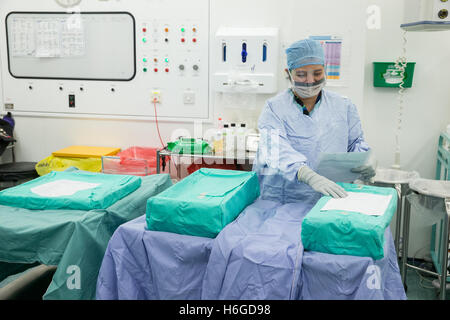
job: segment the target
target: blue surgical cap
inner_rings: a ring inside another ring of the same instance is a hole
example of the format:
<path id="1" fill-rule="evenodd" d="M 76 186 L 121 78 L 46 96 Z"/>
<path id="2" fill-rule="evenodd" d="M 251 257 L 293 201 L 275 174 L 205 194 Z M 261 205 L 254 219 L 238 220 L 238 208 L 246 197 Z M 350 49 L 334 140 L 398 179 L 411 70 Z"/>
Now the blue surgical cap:
<path id="1" fill-rule="evenodd" d="M 325 65 L 324 51 L 320 43 L 317 41 L 309 39 L 304 39 L 293 43 L 286 49 L 287 59 L 287 65 L 289 70 L 296 69 L 306 65 Z"/>

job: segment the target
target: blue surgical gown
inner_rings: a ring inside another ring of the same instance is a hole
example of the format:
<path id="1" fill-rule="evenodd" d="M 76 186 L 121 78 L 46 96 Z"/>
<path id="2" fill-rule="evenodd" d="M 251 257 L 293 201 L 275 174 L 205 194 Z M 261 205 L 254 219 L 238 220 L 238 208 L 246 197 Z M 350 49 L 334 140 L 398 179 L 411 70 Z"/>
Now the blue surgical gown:
<path id="1" fill-rule="evenodd" d="M 261 135 L 259 146 L 253 166 L 253 170 L 257 172 L 260 183 L 262 199 L 276 201 L 282 203 L 301 202 L 312 207 L 322 195 L 306 184 L 297 180 L 297 172 L 301 166 L 306 165 L 315 171 L 317 165 L 318 155 L 322 152 L 331 153 L 368 151 L 369 147 L 364 139 L 359 116 L 356 107 L 349 99 L 328 90 L 322 90 L 322 95 L 320 100 L 309 115 L 304 115 L 301 108 L 295 100 L 290 88 L 267 101 L 258 121 L 258 128 Z"/>

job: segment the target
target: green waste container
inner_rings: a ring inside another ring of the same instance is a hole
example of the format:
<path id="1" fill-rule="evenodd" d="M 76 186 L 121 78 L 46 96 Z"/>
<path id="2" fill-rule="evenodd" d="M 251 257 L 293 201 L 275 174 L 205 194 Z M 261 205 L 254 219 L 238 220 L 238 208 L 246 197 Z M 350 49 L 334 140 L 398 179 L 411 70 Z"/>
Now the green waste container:
<path id="1" fill-rule="evenodd" d="M 400 74 L 395 65 L 395 62 L 373 62 L 374 68 L 374 72 L 373 83 L 374 87 L 390 87 L 399 88 L 402 81 L 402 78 Z M 405 69 L 404 76 L 404 82 L 403 87 L 408 88 L 412 87 L 413 77 L 415 66 L 415 62 L 408 62 Z"/>

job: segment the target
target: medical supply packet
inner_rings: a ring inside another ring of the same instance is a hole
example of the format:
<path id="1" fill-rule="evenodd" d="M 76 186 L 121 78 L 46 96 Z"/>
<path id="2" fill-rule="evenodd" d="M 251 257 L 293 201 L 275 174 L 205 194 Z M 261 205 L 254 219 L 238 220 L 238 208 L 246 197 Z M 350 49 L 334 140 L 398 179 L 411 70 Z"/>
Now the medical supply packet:
<path id="1" fill-rule="evenodd" d="M 147 203 L 146 219 L 148 230 L 162 231 L 213 238 L 228 224 L 234 220 L 240 213 L 260 195 L 259 182 L 255 172 L 202 168 L 200 169 L 158 195 L 149 199 Z"/>
<path id="2" fill-rule="evenodd" d="M 56 209 L 68 209 L 81 210 L 104 209 L 116 202 L 137 189 L 141 184 L 141 177 L 125 175 L 110 175 L 99 173 L 81 171 L 61 172 L 55 171 L 20 185 L 0 191 L 0 204 L 3 205 L 31 209 L 47 210 Z"/>
<path id="3" fill-rule="evenodd" d="M 342 255 L 349 255 L 371 257 L 376 260 L 384 258 L 384 234 L 397 208 L 397 193 L 395 189 L 390 188 L 344 183 L 337 183 L 346 190 L 349 195 L 347 198 L 335 199 L 329 196 L 323 196 L 306 216 L 302 223 L 301 237 L 305 250 Z"/>

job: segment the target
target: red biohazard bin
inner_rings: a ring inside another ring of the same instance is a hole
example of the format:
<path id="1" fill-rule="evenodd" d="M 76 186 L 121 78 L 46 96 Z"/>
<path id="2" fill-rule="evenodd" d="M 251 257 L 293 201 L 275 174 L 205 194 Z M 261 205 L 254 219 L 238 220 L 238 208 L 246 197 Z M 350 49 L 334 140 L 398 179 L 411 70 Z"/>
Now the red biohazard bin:
<path id="1" fill-rule="evenodd" d="M 201 164 L 191 163 L 187 168 L 188 173 L 191 174 L 201 168 L 213 168 L 217 169 L 234 170 L 242 170 L 242 169 L 240 165 L 232 164 L 219 164 L 215 163 L 209 164 L 207 164 L 203 159 Z"/>
<path id="2" fill-rule="evenodd" d="M 115 156 L 102 156 L 102 172 L 108 174 L 121 174 L 141 176 L 151 175 L 157 173 L 157 148 L 133 146 L 120 152 Z"/>

